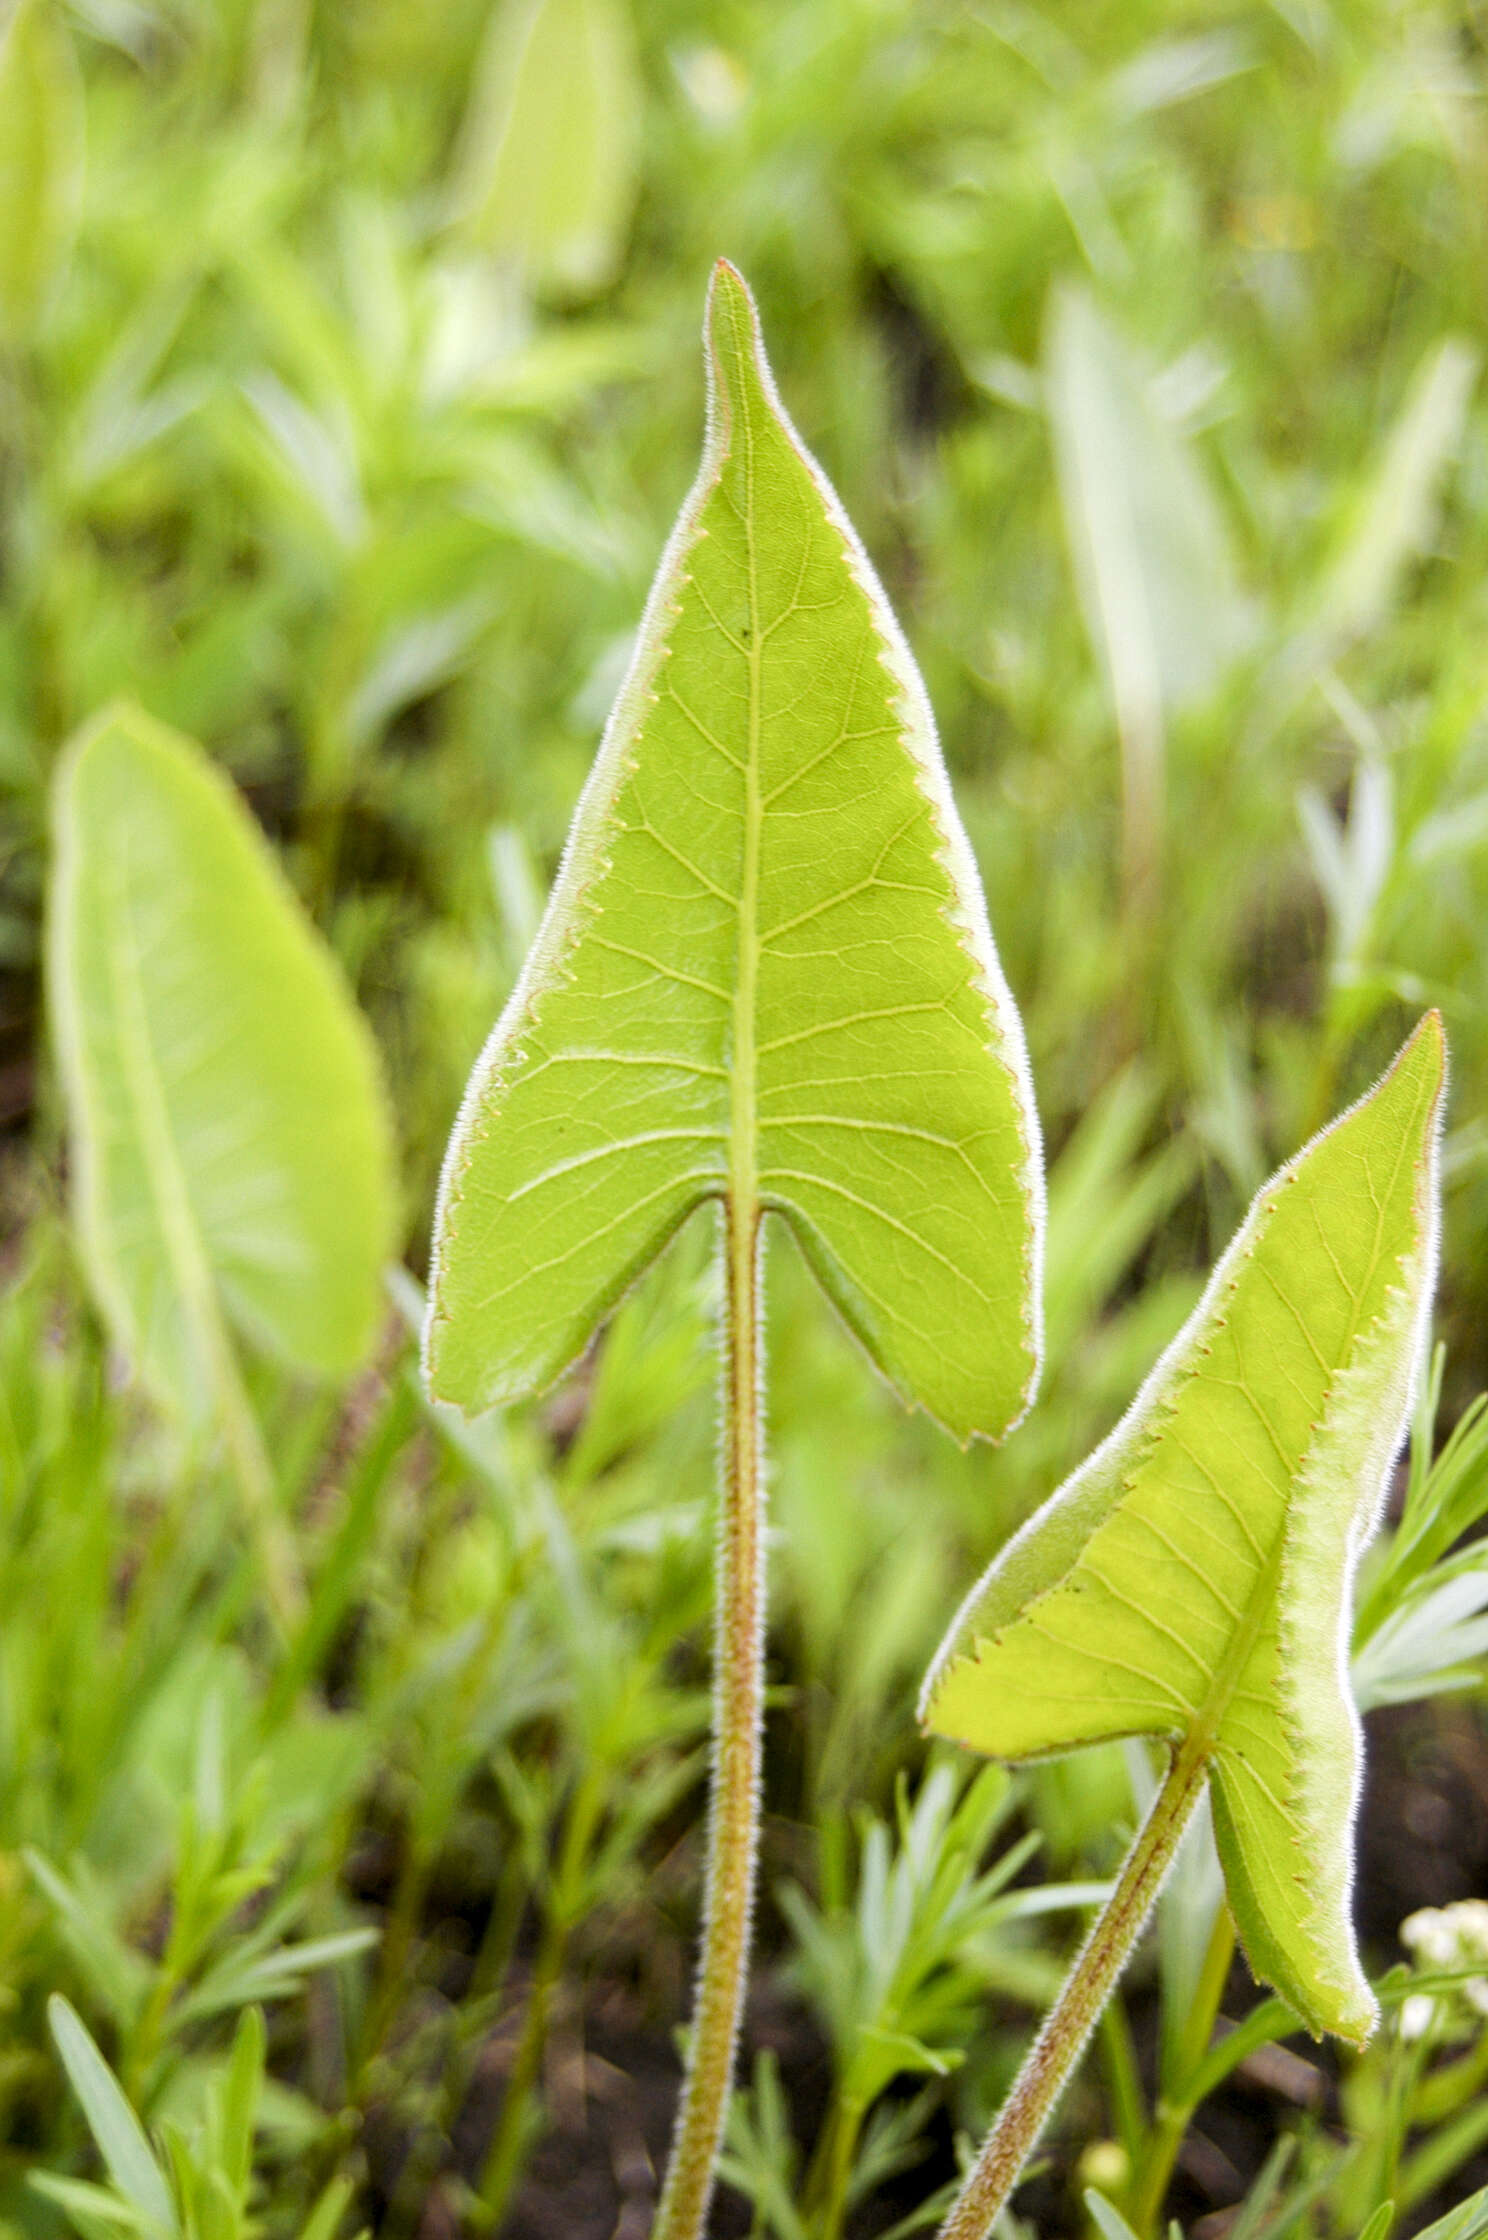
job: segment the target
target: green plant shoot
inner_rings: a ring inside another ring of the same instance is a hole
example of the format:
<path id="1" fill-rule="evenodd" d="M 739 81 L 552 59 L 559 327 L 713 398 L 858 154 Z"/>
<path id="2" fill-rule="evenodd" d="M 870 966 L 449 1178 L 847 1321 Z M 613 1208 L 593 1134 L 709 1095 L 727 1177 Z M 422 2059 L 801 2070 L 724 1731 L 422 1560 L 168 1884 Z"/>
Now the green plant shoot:
<path id="1" fill-rule="evenodd" d="M 1121 1875 L 946 2227 L 956 2240 L 988 2232 L 1131 1948 L 1206 1781 L 1232 1913 L 1254 1972 L 1275 1987 L 1311 2031 L 1364 2042 L 1377 2017 L 1349 1918 L 1362 1737 L 1347 1677 L 1354 1570 L 1377 1521 L 1424 1352 L 1438 1246 L 1438 1131 L 1447 1067 L 1440 1017 L 1428 1013 L 1378 1085 L 1264 1186 L 1191 1316 L 1114 1432 L 1005 1548 L 963 1606 L 928 1676 L 920 1709 L 925 1728 L 1008 1761 L 1054 1755 L 1118 1736 L 1154 1736 L 1169 1745 L 1170 1769 Z"/>
<path id="2" fill-rule="evenodd" d="M 710 287 L 705 333 L 709 410 L 702 466 L 665 553 L 533 952 L 473 1077 L 447 1153 L 438 1210 L 424 1355 L 431 1392 L 472 1411 L 517 1398 L 552 1381 L 678 1227 L 705 1201 L 722 1208 L 725 1309 L 714 1779 L 704 1938 L 689 2074 L 656 2231 L 670 2240 L 698 2234 L 707 2213 L 742 2001 L 756 1837 L 763 1637 L 761 1223 L 778 1213 L 867 1354 L 898 1392 L 961 1437 L 1001 1435 L 1026 1409 L 1037 1376 L 1042 1203 L 1040 1150 L 1020 1024 L 997 963 L 975 868 L 950 795 L 924 691 L 877 580 L 835 496 L 780 407 L 745 283 L 721 262 Z"/>
<path id="3" fill-rule="evenodd" d="M 93 723 L 65 754 L 57 773 L 47 959 L 50 1007 L 71 1130 L 76 1221 L 87 1275 L 113 1338 L 158 1403 L 191 1421 L 215 1416 L 249 1505 L 272 1534 L 273 1477 L 229 1334 L 229 1324 L 300 1371 L 334 1378 L 357 1366 L 373 1339 L 394 1216 L 393 1138 L 373 1044 L 333 959 L 304 915 L 241 798 L 193 743 L 123 705 Z M 273 1573 L 281 1617 L 294 1595 L 288 1546 L 276 1536 Z"/>

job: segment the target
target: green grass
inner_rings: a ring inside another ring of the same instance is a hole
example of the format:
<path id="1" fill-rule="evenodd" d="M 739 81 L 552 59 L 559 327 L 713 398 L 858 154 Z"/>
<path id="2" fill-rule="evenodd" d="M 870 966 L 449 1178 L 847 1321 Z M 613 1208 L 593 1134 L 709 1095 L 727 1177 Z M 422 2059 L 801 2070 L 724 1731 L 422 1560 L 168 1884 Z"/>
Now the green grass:
<path id="1" fill-rule="evenodd" d="M 914 1686 L 960 1588 L 1123 1407 L 1264 1174 L 1377 1069 L 1427 1001 L 1443 1007 L 1456 1066 L 1445 1149 L 1444 1428 L 1488 1380 L 1488 590 L 1488 420 L 1473 368 L 1488 343 L 1488 25 L 1475 5 L 1016 8 L 883 0 L 635 8 L 636 73 L 613 63 L 620 161 L 596 166 L 603 254 L 577 281 L 498 265 L 499 231 L 464 199 L 484 9 L 79 0 L 18 75 L 0 69 L 0 151 L 38 146 L 36 273 L 0 254 L 0 1099 L 9 1118 L 0 1340 L 0 2227 L 42 2240 L 64 2226 L 30 2176 L 104 2181 L 45 2019 L 51 1993 L 70 1999 L 158 2143 L 170 2123 L 227 2177 L 248 2067 L 238 2015 L 265 2010 L 252 2212 L 267 2235 L 413 2234 L 430 2199 L 533 2147 L 544 2101 L 542 1978 L 563 2050 L 589 1997 L 620 1980 L 668 2070 L 693 1934 L 706 1681 L 714 1284 L 702 1239 L 646 1281 L 577 1378 L 546 1403 L 466 1429 L 426 1410 L 400 1304 L 365 1375 L 327 1388 L 251 1362 L 248 1379 L 309 1590 L 304 1631 L 278 1650 L 223 1458 L 164 1427 L 106 1356 L 65 1221 L 59 1097 L 37 991 L 49 773 L 64 741 L 121 691 L 204 743 L 243 786 L 374 1022 L 398 1109 L 408 1266 L 423 1271 L 435 1169 L 469 1064 L 516 973 L 698 440 L 697 305 L 717 253 L 748 272 L 792 413 L 864 536 L 924 671 L 1030 1047 L 1051 1158 L 1049 1373 L 1034 1417 L 1004 1450 L 959 1452 L 885 1395 L 785 1252 L 772 1258 L 773 1585 L 761 2028 L 731 2152 L 761 2234 L 886 2230 L 995 2106 L 1073 1927 L 1058 1914 L 984 1918 L 1004 1847 L 1038 1832 L 1042 1873 L 1081 1882 L 1109 1871 L 1135 1806 L 1120 1759 L 1047 1769 L 997 1798 L 914 1740 Z M 1294 2143 L 1249 2229 L 1356 2235 L 1380 2199 L 1453 2201 L 1482 2149 L 1475 2010 L 1448 1993 L 1426 2040 L 1389 2036 L 1346 2077 L 1340 2120 L 1266 2104 Z M 1145 2138 L 1119 2015 L 1065 2111 L 1031 2215 L 1047 2233 L 1081 2231 L 1080 2154 Z M 881 2018 L 881 1879 L 922 1840 L 953 1899 L 902 1963 L 918 2022 Z M 1133 2007 L 1140 2059 L 1199 1968 L 1174 1902 Z M 777 2009 L 826 2064 L 827 2157 L 767 2051 Z M 919 2047 L 885 2099 L 858 2111 L 866 2044 L 891 2027 Z M 1102 634 L 1101 568 L 1145 587 L 1149 621 Z M 501 2112 L 495 2082 L 521 2060 L 535 2085 Z"/>

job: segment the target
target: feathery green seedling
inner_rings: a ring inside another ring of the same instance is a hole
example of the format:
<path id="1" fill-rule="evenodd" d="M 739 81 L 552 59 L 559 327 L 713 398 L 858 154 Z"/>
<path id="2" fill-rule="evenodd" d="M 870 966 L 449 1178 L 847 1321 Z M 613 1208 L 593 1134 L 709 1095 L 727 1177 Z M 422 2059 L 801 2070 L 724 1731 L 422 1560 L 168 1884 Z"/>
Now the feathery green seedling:
<path id="1" fill-rule="evenodd" d="M 890 1384 L 960 1437 L 1001 1435 L 1027 1406 L 1037 1372 L 1042 1194 L 1038 1137 L 1019 1021 L 997 964 L 975 869 L 951 799 L 922 686 L 865 553 L 779 404 L 743 280 L 720 263 L 706 312 L 709 421 L 701 469 L 661 563 L 631 667 L 579 807 L 565 860 L 527 966 L 474 1074 L 448 1152 L 439 1202 L 425 1355 L 430 1390 L 472 1412 L 540 1389 L 569 1364 L 625 1289 L 702 1203 L 720 1207 L 724 1288 L 714 1776 L 703 1951 L 686 2088 L 656 2232 L 688 2240 L 704 2225 L 724 2118 L 744 1984 L 757 1832 L 764 1627 L 761 1252 L 764 1215 L 782 1215 L 831 1299 Z"/>
<path id="2" fill-rule="evenodd" d="M 88 2030 L 67 2000 L 55 1994 L 47 2005 L 54 2042 L 108 2176 L 106 2185 L 34 2171 L 29 2182 L 87 2240 L 101 2234 L 147 2234 L 151 2240 L 247 2240 L 262 2224 L 249 2202 L 255 2191 L 254 2146 L 265 2072 L 266 2031 L 259 2008 L 244 2008 L 227 2059 L 204 2087 L 200 2117 L 192 2124 L 166 2119 L 157 2149 Z M 343 2223 L 350 2187 L 333 2178 L 302 2223 L 302 2240 L 331 2240 Z"/>
<path id="3" fill-rule="evenodd" d="M 1116 1430 L 1003 1551 L 960 1610 L 925 1683 L 924 1726 L 1006 1760 L 1049 1756 L 1120 1736 L 1156 1736 L 1169 1747 L 1169 1767 L 1113 1892 L 1076 1962 L 943 2231 L 944 2240 L 980 2240 L 991 2228 L 1127 1958 L 1207 1784 L 1231 1908 L 1250 1962 L 1312 2030 L 1363 2043 L 1378 2012 L 1355 1949 L 1349 1906 L 1361 1743 L 1347 1667 L 1353 1576 L 1409 1416 L 1437 1261 L 1439 1116 L 1446 1077 L 1442 1024 L 1429 1013 L 1378 1086 L 1263 1187 L 1195 1311 Z"/>
<path id="4" fill-rule="evenodd" d="M 822 1857 L 823 1905 L 790 1883 L 779 1894 L 797 1946 L 792 1983 L 813 2002 L 833 2047 L 833 2090 L 800 2199 L 816 2240 L 840 2240 L 849 2210 L 894 2168 L 892 2142 L 918 2152 L 918 2121 L 903 2135 L 907 2107 L 884 2098 L 898 2078 L 945 2076 L 959 2066 L 974 2016 L 1007 1955 L 1006 1932 L 1012 1924 L 1102 1899 L 1106 1886 L 1086 1883 L 1013 1884 L 1040 1844 L 1031 1830 L 985 1863 L 989 1848 L 1020 1800 L 1019 1788 L 1000 1766 L 983 1766 L 959 1793 L 956 1769 L 945 1762 L 931 1767 L 911 1804 L 906 1782 L 899 1782 L 894 1827 L 862 1811 L 856 1815 L 861 1846 L 855 1894 L 848 1892 L 845 1857 Z"/>

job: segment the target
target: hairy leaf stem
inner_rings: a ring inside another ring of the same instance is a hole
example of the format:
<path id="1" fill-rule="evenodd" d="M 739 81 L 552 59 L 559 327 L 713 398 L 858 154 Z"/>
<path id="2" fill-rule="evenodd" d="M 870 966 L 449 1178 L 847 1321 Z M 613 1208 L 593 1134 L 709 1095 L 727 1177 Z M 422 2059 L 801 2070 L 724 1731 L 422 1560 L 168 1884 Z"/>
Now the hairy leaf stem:
<path id="1" fill-rule="evenodd" d="M 1007 2199 L 1115 1985 L 1165 1879 L 1205 1781 L 1208 1737 L 1198 1728 L 1176 1749 L 1167 1775 L 1134 1842 L 1115 1887 L 1077 1957 L 965 2185 L 942 2228 L 938 2240 L 984 2240 Z"/>
<path id="2" fill-rule="evenodd" d="M 727 1214 L 724 1390 L 726 1413 L 718 1540 L 714 1677 L 714 1753 L 702 1943 L 688 2070 L 653 2240 L 697 2240 L 705 2225 L 723 2131 L 745 1990 L 759 1820 L 764 1635 L 763 1498 L 758 1299 L 761 1251 L 758 1207 L 732 1204 Z"/>

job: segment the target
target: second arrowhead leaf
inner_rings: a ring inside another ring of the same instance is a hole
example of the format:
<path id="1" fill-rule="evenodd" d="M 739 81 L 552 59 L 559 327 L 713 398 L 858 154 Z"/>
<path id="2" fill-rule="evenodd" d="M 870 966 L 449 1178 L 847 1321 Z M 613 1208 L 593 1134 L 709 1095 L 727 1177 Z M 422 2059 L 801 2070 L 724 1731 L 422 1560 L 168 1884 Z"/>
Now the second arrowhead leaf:
<path id="1" fill-rule="evenodd" d="M 1193 1314 L 1116 1430 L 1006 1548 L 963 1608 L 926 1684 L 926 1726 L 1004 1759 L 1049 1755 L 1115 1736 L 1152 1735 L 1203 1746 L 1231 1904 L 1251 1961 L 1315 2031 L 1367 2037 L 1376 2011 L 1355 1951 L 1348 1909 L 1360 1739 L 1347 1678 L 1348 1610 L 1354 1565 L 1376 1522 L 1386 1476 L 1404 1430 L 1435 1272 L 1438 1114 L 1446 1066 L 1440 1020 L 1429 1014 L 1378 1086 L 1264 1186 Z"/>

